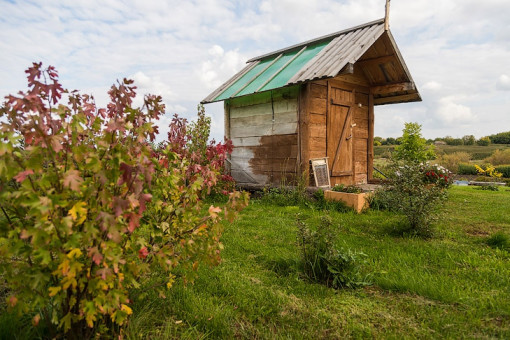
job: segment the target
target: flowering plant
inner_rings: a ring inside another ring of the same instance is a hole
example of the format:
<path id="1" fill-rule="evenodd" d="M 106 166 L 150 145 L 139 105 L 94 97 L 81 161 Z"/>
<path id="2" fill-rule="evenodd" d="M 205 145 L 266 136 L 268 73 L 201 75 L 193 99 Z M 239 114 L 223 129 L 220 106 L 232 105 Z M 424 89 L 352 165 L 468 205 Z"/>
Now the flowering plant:
<path id="1" fill-rule="evenodd" d="M 442 188 L 449 188 L 453 181 L 452 174 L 449 170 L 444 167 L 437 164 L 424 163 L 422 166 L 423 180 L 425 184 L 434 184 Z"/>
<path id="2" fill-rule="evenodd" d="M 493 177 L 498 178 L 502 177 L 502 173 L 498 172 L 495 168 L 495 167 L 490 164 L 488 164 L 484 165 L 486 166 L 481 167 L 475 164 L 475 167 L 478 173 L 478 174 L 483 175 L 489 177 Z M 483 167 L 484 167 L 486 168 L 484 169 Z"/>

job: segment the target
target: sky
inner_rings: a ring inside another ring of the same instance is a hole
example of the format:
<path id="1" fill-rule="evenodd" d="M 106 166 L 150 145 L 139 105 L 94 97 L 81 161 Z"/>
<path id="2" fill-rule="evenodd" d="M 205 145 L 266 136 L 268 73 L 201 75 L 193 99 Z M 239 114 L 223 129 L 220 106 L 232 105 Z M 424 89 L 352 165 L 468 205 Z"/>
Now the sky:
<path id="1" fill-rule="evenodd" d="M 163 136 L 173 113 L 193 120 L 199 102 L 243 67 L 249 58 L 384 17 L 384 0 L 269 0 L 265 1 L 245 0 L 240 1 L 218 0 L 78 0 L 60 1 L 56 0 L 30 1 L 0 0 L 0 98 L 27 88 L 24 70 L 34 62 L 56 66 L 65 88 L 94 95 L 98 106 L 105 106 L 108 100 L 107 91 L 117 79 L 134 78 L 140 95 L 149 93 L 162 95 L 168 112 L 159 124 Z M 472 134 L 478 138 L 510 129 L 510 0 L 391 0 L 390 29 L 422 96 L 423 102 L 375 106 L 375 136 L 399 137 L 405 122 L 418 122 L 426 139 L 447 136 L 459 137 Z M 211 136 L 220 141 L 223 135 L 223 103 L 206 104 L 206 111 L 212 118 Z M 141 95 L 135 103 L 141 104 Z"/>

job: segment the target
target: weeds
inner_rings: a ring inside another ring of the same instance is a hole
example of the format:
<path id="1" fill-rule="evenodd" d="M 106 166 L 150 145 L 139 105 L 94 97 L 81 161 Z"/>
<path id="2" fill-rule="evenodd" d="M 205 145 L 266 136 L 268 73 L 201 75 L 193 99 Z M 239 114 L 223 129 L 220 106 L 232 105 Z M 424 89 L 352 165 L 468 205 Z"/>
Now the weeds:
<path id="1" fill-rule="evenodd" d="M 336 234 L 333 229 L 332 219 L 328 216 L 324 216 L 316 231 L 312 231 L 299 217 L 297 222 L 298 230 L 298 234 L 297 243 L 300 254 L 302 272 L 305 278 L 313 282 L 322 283 L 334 288 L 354 288 L 362 286 L 369 285 L 368 276 L 363 276 L 360 271 L 360 264 L 364 262 L 365 254 L 347 249 L 339 249 L 334 246 L 334 242 L 336 238 Z"/>

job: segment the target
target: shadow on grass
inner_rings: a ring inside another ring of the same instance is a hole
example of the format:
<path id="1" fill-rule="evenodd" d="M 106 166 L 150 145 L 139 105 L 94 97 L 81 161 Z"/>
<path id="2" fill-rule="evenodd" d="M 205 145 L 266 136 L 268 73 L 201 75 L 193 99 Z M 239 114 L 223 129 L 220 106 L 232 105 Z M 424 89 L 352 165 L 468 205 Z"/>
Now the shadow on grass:
<path id="1" fill-rule="evenodd" d="M 275 273 L 279 276 L 287 277 L 288 276 L 297 275 L 299 272 L 299 263 L 297 258 L 283 258 L 261 258 L 260 263 L 263 267 Z"/>

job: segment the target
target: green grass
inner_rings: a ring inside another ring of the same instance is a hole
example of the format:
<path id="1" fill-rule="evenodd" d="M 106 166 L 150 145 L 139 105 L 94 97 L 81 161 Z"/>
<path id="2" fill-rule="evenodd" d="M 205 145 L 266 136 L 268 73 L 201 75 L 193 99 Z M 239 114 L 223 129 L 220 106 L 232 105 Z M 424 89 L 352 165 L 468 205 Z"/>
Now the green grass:
<path id="1" fill-rule="evenodd" d="M 497 232 L 510 233 L 510 191 L 488 192 L 454 186 L 451 190 L 451 199 L 444 207 L 444 213 L 436 225 L 436 236 L 430 240 L 392 236 L 401 219 L 392 213 L 373 211 L 363 214 L 328 212 L 338 227 L 339 245 L 366 253 L 370 259 L 362 270 L 374 273 L 372 286 L 356 290 L 336 290 L 306 282 L 300 278 L 297 262 L 295 214 L 299 211 L 309 224 L 317 224 L 324 212 L 296 207 L 280 207 L 254 201 L 243 212 L 239 221 L 225 227 L 223 262 L 219 267 L 201 269 L 200 278 L 191 286 L 177 285 L 165 300 L 152 297 L 135 305 L 135 312 L 140 311 L 133 319 L 128 333 L 132 339 L 141 334 L 148 337 L 231 338 L 333 338 L 356 337 L 413 338 L 462 338 L 485 337 L 508 338 L 510 334 L 510 275 L 510 252 L 489 247 L 486 242 L 490 235 Z"/>
<path id="2" fill-rule="evenodd" d="M 489 247 L 487 240 L 495 233 L 510 235 L 510 188 L 495 192 L 483 191 L 468 187 L 453 187 L 440 219 L 435 223 L 436 233 L 430 240 L 397 236 L 394 232 L 403 219 L 386 211 L 369 211 L 363 214 L 319 211 L 295 206 L 277 206 L 254 199 L 233 224 L 226 224 L 222 241 L 225 246 L 222 265 L 214 268 L 201 268 L 199 277 L 193 285 L 176 284 L 164 299 L 152 291 L 139 290 L 149 294 L 143 299 L 134 298 L 134 314 L 125 333 L 127 339 L 149 338 L 154 339 L 182 338 L 187 339 L 245 338 L 255 339 L 379 338 L 510 338 L 510 251 Z M 317 225 L 322 215 L 329 214 L 338 228 L 338 246 L 364 252 L 369 258 L 362 271 L 373 274 L 373 285 L 358 290 L 336 290 L 304 281 L 299 274 L 295 241 L 297 212 L 311 225 Z M 6 313 L 0 316 L 0 332 L 18 321 L 7 318 Z"/>

